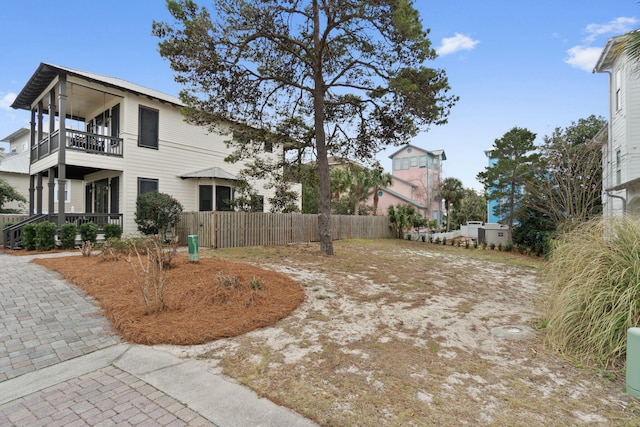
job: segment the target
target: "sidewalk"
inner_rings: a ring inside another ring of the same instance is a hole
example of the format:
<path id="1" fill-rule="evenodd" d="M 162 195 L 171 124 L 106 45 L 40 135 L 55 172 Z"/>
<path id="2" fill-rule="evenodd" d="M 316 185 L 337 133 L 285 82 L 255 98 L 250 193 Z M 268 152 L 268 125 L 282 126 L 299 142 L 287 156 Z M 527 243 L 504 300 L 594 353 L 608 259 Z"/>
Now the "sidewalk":
<path id="1" fill-rule="evenodd" d="M 129 425 L 144 426 L 316 426 L 313 422 L 288 409 L 256 395 L 253 391 L 207 371 L 203 361 L 180 359 L 167 353 L 144 346 L 124 343 L 113 333 L 94 301 L 61 279 L 59 275 L 29 261 L 35 257 L 61 256 L 57 254 L 16 257 L 0 254 L 0 321 L 5 327 L 0 333 L 0 425 L 33 426 Z"/>

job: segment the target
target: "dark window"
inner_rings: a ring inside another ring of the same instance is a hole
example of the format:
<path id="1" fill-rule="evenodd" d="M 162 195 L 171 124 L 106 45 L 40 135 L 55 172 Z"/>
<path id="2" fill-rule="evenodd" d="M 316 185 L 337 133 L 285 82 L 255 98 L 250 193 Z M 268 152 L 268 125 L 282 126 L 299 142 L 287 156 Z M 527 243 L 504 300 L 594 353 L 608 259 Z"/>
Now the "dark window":
<path id="1" fill-rule="evenodd" d="M 199 211 L 213 211 L 213 185 L 199 185 Z"/>
<path id="2" fill-rule="evenodd" d="M 264 145 L 264 151 L 270 153 L 274 152 L 273 151 L 273 143 L 271 142 L 265 142 Z"/>
<path id="3" fill-rule="evenodd" d="M 120 117 L 120 108 L 119 104 L 116 104 L 111 110 L 111 137 L 119 137 L 120 131 L 119 125 Z"/>
<path id="4" fill-rule="evenodd" d="M 158 149 L 158 144 L 159 114 L 158 110 L 151 109 L 143 106 L 139 106 L 139 136 L 138 145 L 142 147 L 153 148 Z"/>
<path id="5" fill-rule="evenodd" d="M 158 191 L 159 185 L 158 179 L 142 178 L 138 178 L 138 194 L 142 194 L 150 192 Z"/>
<path id="6" fill-rule="evenodd" d="M 119 213 L 119 177 L 112 177 L 110 183 L 110 213 Z"/>
<path id="7" fill-rule="evenodd" d="M 230 203 L 232 198 L 231 195 L 231 187 L 227 186 L 216 186 L 216 211 L 230 211 L 231 207 Z"/>
<path id="8" fill-rule="evenodd" d="M 253 211 L 256 212 L 264 212 L 264 196 L 260 195 L 257 195 L 255 201 L 255 206 L 253 206 Z"/>

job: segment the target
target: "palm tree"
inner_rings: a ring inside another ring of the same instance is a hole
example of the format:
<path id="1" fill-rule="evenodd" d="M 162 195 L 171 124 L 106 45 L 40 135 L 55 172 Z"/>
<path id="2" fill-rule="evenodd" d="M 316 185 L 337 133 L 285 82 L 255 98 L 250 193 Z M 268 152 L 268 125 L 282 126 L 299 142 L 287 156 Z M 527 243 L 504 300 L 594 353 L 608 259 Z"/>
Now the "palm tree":
<path id="1" fill-rule="evenodd" d="M 462 182 L 458 178 L 449 177 L 444 180 L 441 187 L 440 192 L 441 196 L 445 201 L 445 207 L 447 214 L 447 231 L 451 230 L 450 229 L 451 217 L 450 212 L 450 208 L 455 208 L 464 195 L 464 190 Z"/>
<path id="2" fill-rule="evenodd" d="M 392 184 L 392 175 L 384 172 L 383 168 L 378 164 L 375 168 L 371 170 L 370 177 L 370 181 L 374 192 L 373 201 L 373 214 L 376 215 L 378 206 L 379 198 L 379 192 L 382 188 L 386 188 Z"/>

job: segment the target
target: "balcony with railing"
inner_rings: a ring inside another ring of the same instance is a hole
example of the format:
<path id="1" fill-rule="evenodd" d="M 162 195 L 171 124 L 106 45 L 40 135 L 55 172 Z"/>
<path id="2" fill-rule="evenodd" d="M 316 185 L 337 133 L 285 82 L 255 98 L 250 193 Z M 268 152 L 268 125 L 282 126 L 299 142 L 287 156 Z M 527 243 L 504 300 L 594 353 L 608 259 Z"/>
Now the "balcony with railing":
<path id="1" fill-rule="evenodd" d="M 69 150 L 91 154 L 118 157 L 123 157 L 123 139 L 114 137 L 75 130 L 67 130 L 65 133 L 65 147 Z M 60 144 L 60 139 L 59 130 L 57 130 L 39 141 L 31 150 L 31 163 L 38 161 L 59 150 Z"/>

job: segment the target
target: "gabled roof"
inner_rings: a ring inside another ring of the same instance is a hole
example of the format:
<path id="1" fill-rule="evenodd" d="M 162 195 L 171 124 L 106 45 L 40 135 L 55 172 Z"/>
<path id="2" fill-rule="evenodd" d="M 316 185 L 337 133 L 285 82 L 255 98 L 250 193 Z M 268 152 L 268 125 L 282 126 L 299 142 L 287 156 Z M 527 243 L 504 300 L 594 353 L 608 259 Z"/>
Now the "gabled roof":
<path id="1" fill-rule="evenodd" d="M 184 179 L 191 178 L 215 178 L 231 180 L 237 181 L 239 179 L 234 175 L 225 171 L 219 167 L 213 167 L 196 171 L 181 175 L 180 174 L 180 178 Z"/>
<path id="2" fill-rule="evenodd" d="M 385 192 L 387 193 L 402 200 L 407 203 L 415 206 L 422 209 L 426 209 L 428 207 L 408 197 L 394 191 L 387 188 L 381 188 L 377 190 L 380 191 Z"/>
<path id="3" fill-rule="evenodd" d="M 404 150 L 408 148 L 411 148 L 433 156 L 435 157 L 440 156 L 442 157 L 442 160 L 446 160 L 446 156 L 444 152 L 444 150 L 439 150 L 429 151 L 416 146 L 411 144 L 407 144 L 395 152 L 390 155 L 389 154 L 389 158 L 392 158 L 399 153 Z"/>
<path id="4" fill-rule="evenodd" d="M 625 35 L 617 36 L 612 38 L 608 40 L 593 70 L 593 73 L 599 72 L 603 72 L 611 69 L 615 60 L 619 55 L 621 51 L 621 44 L 627 37 L 626 33 Z"/>
<path id="5" fill-rule="evenodd" d="M 151 89 L 120 79 L 97 74 L 45 63 L 40 63 L 38 68 L 18 95 L 11 106 L 12 108 L 29 110 L 34 102 L 41 96 L 43 91 L 54 81 L 59 74 L 66 74 L 80 78 L 109 87 L 130 92 L 138 95 L 142 95 L 150 97 L 179 106 L 183 105 L 179 98 Z"/>
<path id="6" fill-rule="evenodd" d="M 11 134 L 2 139 L 0 139 L 1 142 L 10 142 L 17 139 L 30 133 L 30 129 L 26 128 L 20 128 Z"/>

